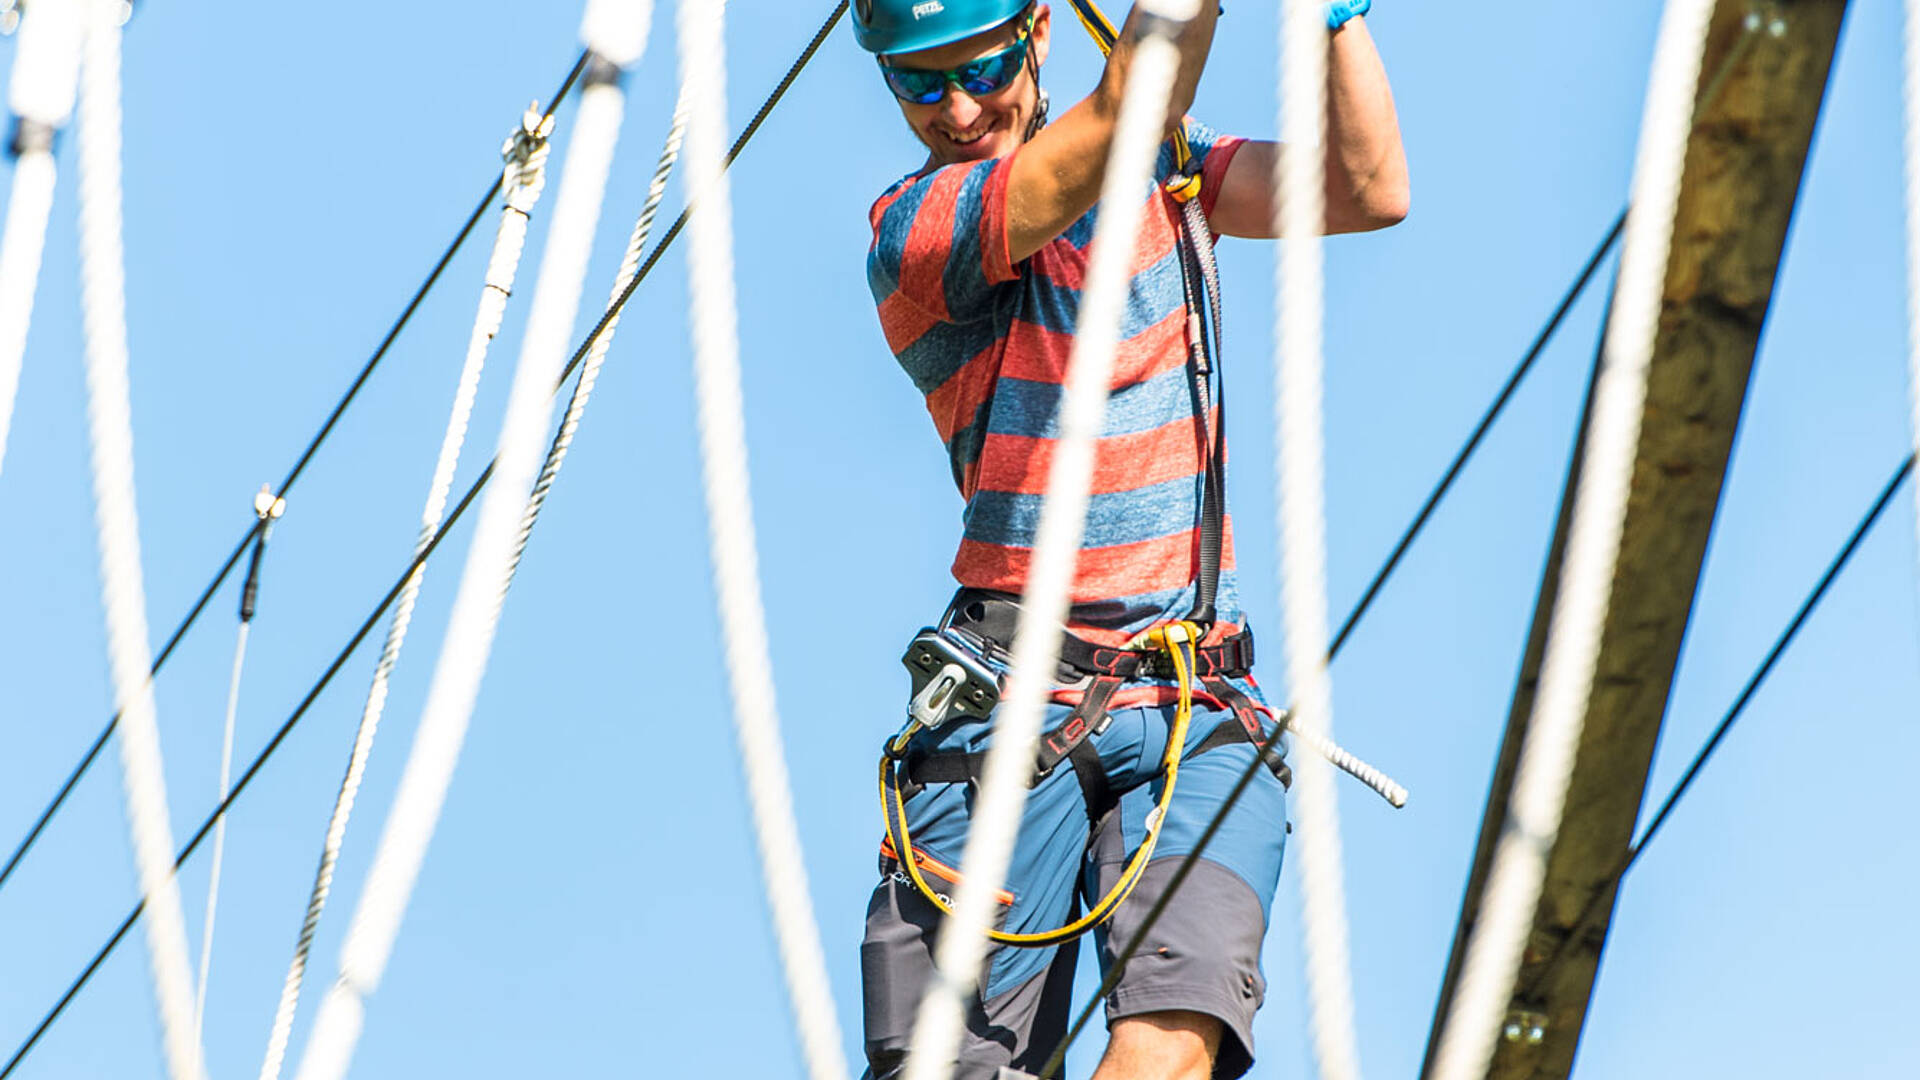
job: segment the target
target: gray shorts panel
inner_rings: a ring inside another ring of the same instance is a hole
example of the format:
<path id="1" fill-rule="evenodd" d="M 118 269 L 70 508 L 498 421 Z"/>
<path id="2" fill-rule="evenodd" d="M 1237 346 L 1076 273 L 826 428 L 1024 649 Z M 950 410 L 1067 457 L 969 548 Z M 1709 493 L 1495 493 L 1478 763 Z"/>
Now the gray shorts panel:
<path id="1" fill-rule="evenodd" d="M 863 983 L 864 1042 L 870 1080 L 887 1080 L 901 1071 L 921 996 L 934 971 L 933 956 L 941 917 L 936 909 L 899 873 L 882 878 L 870 900 L 861 951 Z M 989 1000 L 981 1000 L 978 989 L 970 1009 L 954 1080 L 996 1080 L 1005 1068 L 1036 1073 L 1066 1031 L 1077 952 L 1077 942 L 1052 949 L 1052 960 L 1040 973 Z"/>
<path id="2" fill-rule="evenodd" d="M 1213 1075 L 1216 1080 L 1233 1080 L 1251 1068 L 1253 1048 L 1252 1021 L 1267 988 L 1259 964 L 1267 911 L 1257 896 L 1240 875 L 1202 856 L 1129 963 L 1105 1004 L 1108 1023 L 1130 1016 L 1172 1010 L 1197 1012 L 1220 1019 L 1225 1028 Z M 1180 856 L 1153 859 L 1127 902 L 1120 905 L 1102 937 L 1102 968 L 1109 968 L 1143 922 L 1178 867 Z M 1117 874 L 1121 867 L 1114 865 L 1100 875 Z"/>

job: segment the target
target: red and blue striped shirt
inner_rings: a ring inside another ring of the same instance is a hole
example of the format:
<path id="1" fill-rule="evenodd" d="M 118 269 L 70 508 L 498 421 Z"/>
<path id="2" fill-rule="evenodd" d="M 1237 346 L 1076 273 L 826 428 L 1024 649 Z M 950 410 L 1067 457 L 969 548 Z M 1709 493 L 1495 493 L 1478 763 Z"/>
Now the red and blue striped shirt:
<path id="1" fill-rule="evenodd" d="M 1007 237 L 1007 187 L 1012 157 L 951 165 L 905 177 L 882 194 L 870 213 L 874 237 L 867 273 L 887 343 L 924 398 L 965 502 L 963 535 L 952 573 L 962 585 L 1019 594 L 1024 584 L 1058 430 L 1057 418 L 1098 206 L 1019 265 L 1010 260 Z M 1157 183 L 1140 194 L 1149 203 L 1133 261 L 1104 427 L 1096 444 L 1092 494 L 1072 592 L 1071 629 L 1089 641 L 1117 645 L 1152 623 L 1181 615 L 1190 607 L 1199 557 L 1199 510 L 1205 462 L 1205 435 L 1187 371 L 1188 324 L 1177 246 L 1180 209 Z M 1240 139 L 1221 137 L 1189 120 L 1188 137 L 1203 170 L 1202 208 L 1208 212 Z M 1229 524 L 1224 530 L 1216 639 L 1241 623 Z M 1155 176 L 1162 182 L 1173 172 L 1172 148 L 1163 145 Z"/>

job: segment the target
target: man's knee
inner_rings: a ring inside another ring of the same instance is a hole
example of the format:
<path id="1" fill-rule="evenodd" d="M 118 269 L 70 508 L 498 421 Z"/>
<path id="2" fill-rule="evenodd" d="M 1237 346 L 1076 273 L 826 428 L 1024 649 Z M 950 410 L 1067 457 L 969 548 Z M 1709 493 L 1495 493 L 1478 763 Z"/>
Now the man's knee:
<path id="1" fill-rule="evenodd" d="M 1221 1020 L 1199 1012 L 1169 1010 L 1125 1017 L 1112 1023 L 1107 1051 L 1093 1080 L 1144 1080 L 1149 1077 L 1176 1080 L 1208 1080 L 1224 1032 Z"/>

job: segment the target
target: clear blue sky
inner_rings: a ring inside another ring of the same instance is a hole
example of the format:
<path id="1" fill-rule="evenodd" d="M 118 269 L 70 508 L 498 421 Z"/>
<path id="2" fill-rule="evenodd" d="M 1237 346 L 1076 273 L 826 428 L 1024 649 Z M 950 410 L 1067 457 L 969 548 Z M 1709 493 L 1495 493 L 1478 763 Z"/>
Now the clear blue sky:
<path id="1" fill-rule="evenodd" d="M 358 1075 L 800 1075 L 749 836 L 711 609 L 695 458 L 681 254 L 674 253 L 638 295 L 512 596 L 447 810 L 358 1055 Z M 481 0 L 340 7 L 150 1 L 126 34 L 126 219 L 139 500 L 152 625 L 169 630 L 249 521 L 252 492 L 282 475 L 497 168 L 496 149 L 529 99 L 550 93 L 574 56 L 578 7 Z M 1904 492 L 1624 892 L 1580 1058 L 1583 1076 L 1911 1077 L 1920 1073 L 1916 844 L 1900 771 L 1920 754 L 1920 609 L 1910 493 Z M 799 824 L 850 1058 L 858 1051 L 858 935 L 880 830 L 870 770 L 903 705 L 902 644 L 944 601 L 960 505 L 921 403 L 884 348 L 863 280 L 867 204 L 920 158 L 869 64 L 842 26 L 737 167 L 734 184 L 743 355 L 763 571 Z M 1333 616 L 1345 610 L 1624 199 L 1658 4 L 1442 6 L 1381 0 L 1370 22 L 1393 75 L 1415 179 L 1413 216 L 1397 230 L 1328 244 L 1328 475 Z M 1341 737 L 1415 792 L 1397 814 L 1350 784 L 1342 792 L 1361 1054 L 1370 1075 L 1408 1077 L 1417 1069 L 1531 610 L 1599 315 L 1599 290 L 1582 304 L 1334 671 Z M 1844 40 L 1755 377 L 1651 789 L 1663 794 L 1905 450 L 1896 0 L 1858 0 Z M 109 713 L 86 468 L 70 138 L 0 499 L 0 844 L 10 847 Z M 403 566 L 480 287 L 490 216 L 295 492 L 268 554 L 237 749 L 248 760 Z M 214 1077 L 254 1074 L 373 659 L 357 655 L 234 812 L 206 1034 Z M 106 758 L 0 897 L 0 1052 L 10 1052 L 125 911 L 135 892 L 113 761 Z M 1224 244 L 1236 517 L 1247 599 L 1280 697 L 1270 434 L 1271 248 Z M 314 988 L 324 986 L 413 731 L 465 540 L 432 568 L 315 955 Z M 229 590 L 158 681 L 174 830 L 183 836 L 211 806 L 234 615 Z M 18 1074 L 24 1078 L 162 1075 L 141 942 L 116 954 Z M 674 92 L 672 22 L 663 12 L 638 74 L 586 296 L 597 305 L 644 192 Z M 1220 129 L 1260 136 L 1274 131 L 1272 4 L 1232 4 L 1194 112 Z M 729 113 L 741 124 L 829 9 L 820 3 L 735 3 L 729 17 Z M 1256 1077 L 1308 1075 L 1292 875 L 1274 912 Z M 532 253 L 488 375 L 464 478 L 490 449 L 535 267 Z M 1065 17 L 1046 79 L 1062 106 L 1091 84 L 1095 54 Z M 207 881 L 202 857 L 182 877 L 195 939 Z"/>

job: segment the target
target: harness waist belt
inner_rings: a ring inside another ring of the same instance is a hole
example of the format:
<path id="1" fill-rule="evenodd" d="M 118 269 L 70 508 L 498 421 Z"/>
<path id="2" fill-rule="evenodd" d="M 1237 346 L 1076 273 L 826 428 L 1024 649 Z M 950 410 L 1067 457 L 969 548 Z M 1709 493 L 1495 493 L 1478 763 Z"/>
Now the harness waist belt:
<path id="1" fill-rule="evenodd" d="M 941 625 L 959 631 L 978 642 L 986 656 L 1005 662 L 1010 660 L 1010 650 L 1019 614 L 1019 603 L 1004 595 L 977 589 L 963 588 L 954 596 Z M 1060 658 L 1067 682 L 1084 675 L 1111 676 L 1125 680 L 1139 677 L 1172 678 L 1176 675 L 1164 654 L 1096 645 L 1063 630 Z M 1217 645 L 1196 647 L 1194 654 L 1196 668 L 1191 674 L 1195 679 L 1236 678 L 1249 674 L 1255 658 L 1252 631 L 1244 628 Z"/>

